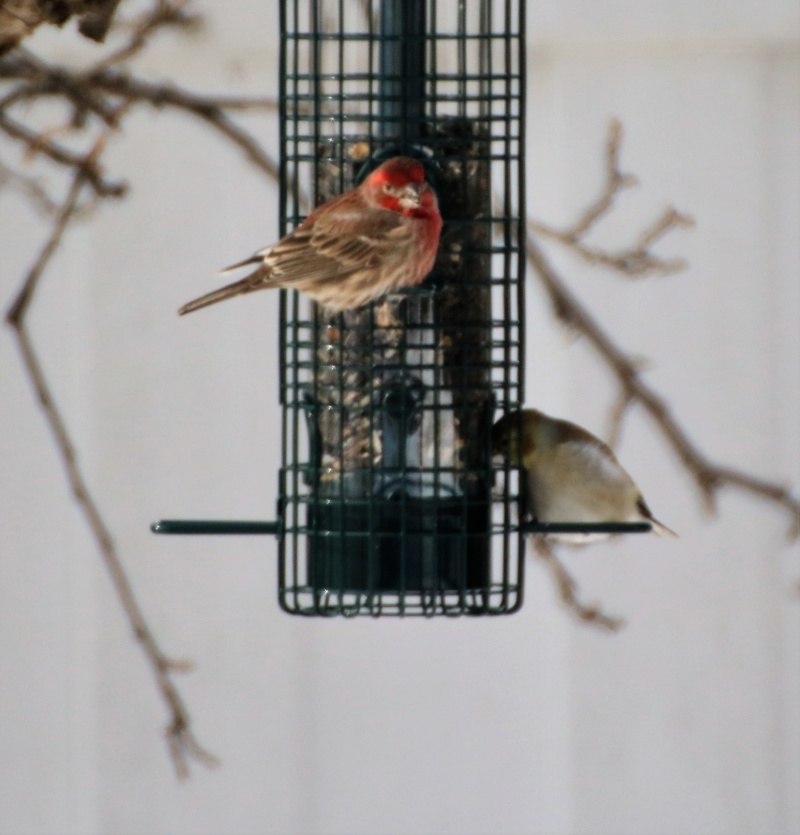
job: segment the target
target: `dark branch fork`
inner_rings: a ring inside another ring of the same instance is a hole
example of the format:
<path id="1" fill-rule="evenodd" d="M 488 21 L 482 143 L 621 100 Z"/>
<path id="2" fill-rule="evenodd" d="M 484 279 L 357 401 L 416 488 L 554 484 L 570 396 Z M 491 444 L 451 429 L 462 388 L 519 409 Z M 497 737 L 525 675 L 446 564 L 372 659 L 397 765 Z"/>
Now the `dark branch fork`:
<path id="1" fill-rule="evenodd" d="M 72 175 L 66 198 L 57 202 L 33 179 L 4 164 L 0 168 L 0 185 L 13 184 L 20 187 L 53 217 L 50 231 L 6 313 L 6 321 L 13 330 L 26 371 L 59 450 L 71 491 L 92 532 L 134 635 L 143 650 L 170 715 L 166 731 L 168 747 L 179 778 L 187 777 L 191 759 L 212 767 L 218 760 L 201 746 L 194 735 L 188 711 L 172 675 L 190 670 L 192 664 L 170 660 L 161 650 L 138 602 L 110 531 L 88 487 L 71 437 L 46 379 L 27 326 L 27 314 L 35 298 L 41 278 L 58 249 L 70 224 L 81 214 L 81 199 L 92 201 L 122 197 L 126 191 L 125 183 L 110 181 L 102 173 L 101 159 L 107 140 L 133 105 L 142 103 L 183 110 L 201 119 L 239 147 L 266 176 L 275 179 L 278 167 L 253 138 L 231 120 L 227 112 L 251 109 L 275 109 L 272 100 L 201 96 L 167 84 L 153 84 L 133 77 L 120 66 L 145 47 L 150 36 L 165 25 L 187 25 L 181 3 L 158 2 L 135 28 L 127 44 L 87 72 L 75 72 L 48 64 L 21 49 L 0 60 L 0 80 L 19 82 L 10 93 L 0 99 L 0 133 L 22 144 L 28 156 L 41 156 Z M 55 96 L 69 103 L 74 111 L 71 123 L 59 131 L 79 136 L 93 117 L 98 123 L 86 152 L 75 151 L 52 140 L 53 132 L 36 131 L 8 114 L 15 105 Z"/>
<path id="2" fill-rule="evenodd" d="M 161 650 L 148 624 L 128 578 L 112 536 L 82 474 L 76 452 L 63 418 L 55 402 L 34 348 L 27 326 L 27 314 L 33 301 L 41 278 L 63 239 L 64 234 L 75 214 L 81 192 L 90 182 L 93 171 L 107 139 L 103 134 L 87 156 L 85 165 L 75 172 L 70 189 L 55 218 L 49 234 L 6 315 L 6 320 L 13 330 L 21 353 L 23 364 L 31 381 L 48 424 L 55 438 L 71 490 L 97 543 L 135 637 L 140 643 L 150 664 L 158 686 L 172 716 L 166 731 L 170 750 L 178 775 L 185 778 L 188 774 L 188 759 L 192 758 L 212 766 L 217 759 L 201 747 L 195 738 L 186 706 L 172 679 L 172 674 L 192 669 L 188 663 L 171 661 Z"/>
<path id="3" fill-rule="evenodd" d="M 686 269 L 687 263 L 682 259 L 664 259 L 652 253 L 649 248 L 677 227 L 692 227 L 694 223 L 692 218 L 670 206 L 665 209 L 661 215 L 642 231 L 633 245 L 618 251 L 611 252 L 587 243 L 586 238 L 602 218 L 612 211 L 620 192 L 639 184 L 635 175 L 621 171 L 619 160 L 623 131 L 621 123 L 616 119 L 611 122 L 606 147 L 606 181 L 600 194 L 587 208 L 573 225 L 565 229 L 559 229 L 539 221 L 529 220 L 529 229 L 534 233 L 557 241 L 565 245 L 590 264 L 609 268 L 628 278 L 638 278 L 650 275 L 666 275 Z"/>
<path id="4" fill-rule="evenodd" d="M 717 495 L 723 487 L 734 487 L 777 504 L 790 515 L 789 539 L 800 536 L 800 502 L 787 487 L 711 461 L 692 440 L 674 416 L 667 403 L 642 377 L 642 360 L 625 354 L 572 292 L 547 258 L 536 238 L 537 234 L 559 242 L 592 264 L 609 268 L 629 279 L 647 274 L 666 275 L 684 267 L 684 261 L 663 259 L 650 251 L 650 247 L 672 230 L 693 225 L 692 219 L 671 207 L 642 232 L 633 246 L 613 254 L 585 244 L 585 237 L 614 206 L 619 193 L 637 182 L 635 176 L 621 172 L 619 162 L 622 127 L 615 119 L 611 125 L 606 147 L 606 180 L 601 193 L 570 228 L 560 230 L 529 219 L 526 246 L 528 263 L 548 294 L 556 317 L 573 331 L 586 339 L 617 379 L 619 395 L 611 410 L 609 443 L 613 446 L 618 442 L 624 418 L 630 408 L 638 404 L 647 412 L 699 489 L 706 511 L 715 512 Z M 553 546 L 539 541 L 536 551 L 553 573 L 562 601 L 582 621 L 611 630 L 619 628 L 622 620 L 604 614 L 599 607 L 583 605 L 577 596 L 577 584 L 557 557 Z"/>
<path id="5" fill-rule="evenodd" d="M 650 415 L 682 464 L 692 476 L 700 491 L 707 510 L 715 512 L 717 494 L 722 487 L 731 486 L 776 503 L 789 513 L 791 520 L 788 535 L 792 540 L 800 536 L 800 500 L 785 486 L 743 472 L 732 467 L 713 463 L 689 437 L 672 413 L 665 399 L 642 378 L 642 361 L 625 354 L 571 291 L 549 261 L 535 238 L 535 233 L 545 228 L 542 224 L 529 221 L 529 233 L 526 243 L 528 262 L 548 293 L 556 316 L 566 325 L 588 341 L 615 376 L 620 387 L 620 395 L 612 414 L 612 434 L 617 435 L 626 411 L 635 405 L 641 406 Z M 606 184 L 601 194 L 573 227 L 562 234 L 551 230 L 546 234 L 585 256 L 582 239 L 613 206 L 619 191 L 632 181 L 631 175 L 620 173 L 618 160 L 622 131 L 620 124 L 615 120 L 611 126 L 606 150 L 607 170 Z M 609 257 L 598 261 L 626 276 L 639 275 L 640 264 L 647 263 L 649 270 L 663 275 L 674 271 L 679 262 L 662 259 L 648 250 L 650 245 L 675 228 L 692 224 L 691 219 L 670 207 L 659 219 L 642 234 L 636 244 L 618 257 Z"/>

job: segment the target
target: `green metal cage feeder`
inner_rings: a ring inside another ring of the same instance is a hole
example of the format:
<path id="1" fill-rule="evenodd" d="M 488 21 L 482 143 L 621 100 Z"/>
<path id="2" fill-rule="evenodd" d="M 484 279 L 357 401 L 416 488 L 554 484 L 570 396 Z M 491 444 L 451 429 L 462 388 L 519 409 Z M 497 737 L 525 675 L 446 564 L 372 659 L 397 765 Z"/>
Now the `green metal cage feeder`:
<path id="1" fill-rule="evenodd" d="M 332 314 L 294 293 L 281 292 L 280 367 L 283 443 L 278 523 L 162 522 L 153 527 L 162 532 L 275 533 L 279 536 L 279 601 L 285 611 L 306 616 L 511 614 L 521 606 L 523 591 L 523 530 L 517 518 L 519 472 L 492 462 L 490 430 L 495 414 L 520 407 L 523 401 L 524 337 L 524 0 L 366 0 L 283 0 L 281 7 L 281 174 L 280 191 L 281 235 L 301 222 L 311 208 L 351 187 L 384 159 L 398 153 L 420 158 L 438 195 L 444 225 L 435 269 L 422 286 L 344 314 Z"/>
<path id="2" fill-rule="evenodd" d="M 489 433 L 495 408 L 513 408 L 521 402 L 523 341 L 520 318 L 522 303 L 522 146 L 524 88 L 522 3 L 400 1 L 361 4 L 320 1 L 282 4 L 282 215 L 288 227 L 299 223 L 308 207 L 301 195 L 312 194 L 314 206 L 352 186 L 383 158 L 400 153 L 421 159 L 436 190 L 445 224 L 435 269 L 421 287 L 352 312 L 332 315 L 296 297 L 287 297 L 282 318 L 281 398 L 284 411 L 284 452 L 281 479 L 280 603 L 287 612 L 306 614 L 420 615 L 511 612 L 522 603 L 522 549 L 508 516 L 492 521 L 495 503 L 501 518 L 511 496 L 508 490 L 496 502 Z"/>
<path id="3" fill-rule="evenodd" d="M 525 537 L 529 533 L 644 533 L 650 524 L 540 524 L 524 520 L 520 470 L 492 462 L 490 431 L 495 414 L 520 408 L 524 399 L 524 127 L 525 121 L 524 0 L 282 0 L 280 71 L 281 178 L 280 185 L 281 236 L 300 223 L 311 208 L 352 187 L 384 159 L 399 154 L 420 158 L 438 197 L 444 224 L 435 269 L 421 286 L 343 314 L 332 314 L 292 292 L 281 291 L 280 342 L 282 449 L 277 522 L 164 520 L 151 526 L 158 533 L 227 534 L 273 534 L 279 537 L 279 602 L 285 612 L 309 616 L 497 615 L 515 613 L 523 603 Z"/>

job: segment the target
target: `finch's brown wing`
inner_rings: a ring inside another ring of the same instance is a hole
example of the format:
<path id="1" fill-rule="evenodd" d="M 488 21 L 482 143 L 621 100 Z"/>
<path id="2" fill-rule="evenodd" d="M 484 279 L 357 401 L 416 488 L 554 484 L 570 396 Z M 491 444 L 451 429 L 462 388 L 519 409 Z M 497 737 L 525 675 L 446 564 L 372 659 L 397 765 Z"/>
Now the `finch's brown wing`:
<path id="1" fill-rule="evenodd" d="M 403 216 L 391 211 L 359 207 L 358 211 L 348 212 L 339 211 L 321 215 L 314 219 L 314 224 L 299 227 L 263 254 L 263 262 L 269 272 L 268 282 L 284 287 L 340 279 L 361 270 L 379 267 L 387 256 L 395 250 L 398 239 L 409 233 Z"/>

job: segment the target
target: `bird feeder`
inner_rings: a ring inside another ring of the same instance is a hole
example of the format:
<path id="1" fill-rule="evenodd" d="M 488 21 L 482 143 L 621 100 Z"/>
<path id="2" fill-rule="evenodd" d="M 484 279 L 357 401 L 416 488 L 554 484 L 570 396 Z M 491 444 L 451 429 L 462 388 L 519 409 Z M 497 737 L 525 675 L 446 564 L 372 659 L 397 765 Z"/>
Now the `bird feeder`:
<path id="1" fill-rule="evenodd" d="M 333 314 L 293 292 L 281 291 L 279 356 L 283 438 L 277 522 L 161 522 L 153 529 L 169 532 L 278 534 L 280 606 L 292 615 L 507 615 L 521 607 L 523 589 L 523 530 L 516 517 L 520 474 L 513 468 L 492 465 L 490 429 L 495 415 L 523 405 L 524 349 L 524 0 L 367 0 L 363 4 L 331 0 L 282 0 L 281 7 L 280 101 L 280 235 L 297 226 L 313 207 L 354 186 L 386 158 L 400 154 L 419 158 L 437 195 L 444 223 L 436 265 L 424 284 L 353 311 Z"/>

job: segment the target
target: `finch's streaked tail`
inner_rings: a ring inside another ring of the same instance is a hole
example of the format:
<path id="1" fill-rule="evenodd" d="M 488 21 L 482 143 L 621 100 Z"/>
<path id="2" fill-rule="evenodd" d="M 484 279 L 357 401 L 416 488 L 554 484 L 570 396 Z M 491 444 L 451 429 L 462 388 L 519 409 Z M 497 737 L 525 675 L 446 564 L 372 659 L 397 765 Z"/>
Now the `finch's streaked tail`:
<path id="1" fill-rule="evenodd" d="M 211 305 L 231 297 L 255 291 L 265 286 L 265 275 L 263 270 L 256 270 L 245 278 L 225 286 L 200 297 L 187 303 L 178 309 L 178 314 L 183 315 Z"/>

